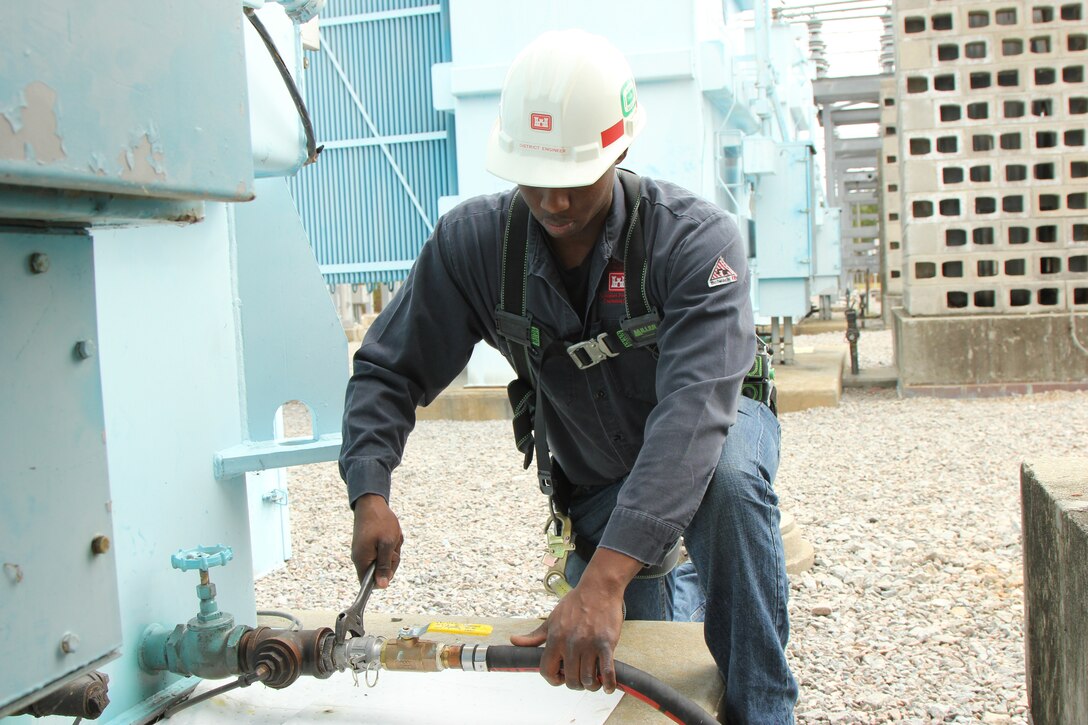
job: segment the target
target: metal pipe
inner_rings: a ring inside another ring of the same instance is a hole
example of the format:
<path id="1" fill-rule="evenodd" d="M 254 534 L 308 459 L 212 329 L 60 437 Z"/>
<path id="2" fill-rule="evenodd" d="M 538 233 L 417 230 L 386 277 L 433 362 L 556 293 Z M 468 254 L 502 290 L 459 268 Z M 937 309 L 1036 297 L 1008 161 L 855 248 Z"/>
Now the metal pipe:
<path id="1" fill-rule="evenodd" d="M 739 201 L 732 191 L 729 184 L 722 177 L 720 161 L 724 161 L 724 154 L 721 154 L 722 148 L 721 140 L 723 131 L 727 128 L 729 120 L 738 104 L 735 80 L 734 76 L 730 90 L 732 102 L 715 135 L 715 175 L 719 183 L 730 199 L 734 207 L 733 211 L 739 216 L 741 212 Z M 740 181 L 743 183 L 743 176 Z"/>
<path id="2" fill-rule="evenodd" d="M 245 674 L 222 686 L 208 691 L 177 704 L 163 711 L 163 718 L 168 719 L 173 715 L 185 709 L 240 687 L 247 687 L 255 682 L 265 680 L 271 672 L 267 667 L 261 666 L 254 673 Z"/>
<path id="3" fill-rule="evenodd" d="M 109 677 L 103 673 L 94 671 L 75 679 L 28 706 L 11 714 L 16 715 L 31 715 L 35 717 L 56 716 L 97 719 L 109 704 L 108 689 Z"/>
<path id="4" fill-rule="evenodd" d="M 847 324 L 846 338 L 849 344 L 850 349 L 851 373 L 855 376 L 859 374 L 858 343 L 860 332 L 857 325 L 857 311 L 852 308 L 848 308 L 845 313 Z"/>
<path id="5" fill-rule="evenodd" d="M 863 15 L 839 16 L 824 17 L 820 15 L 820 20 L 827 23 L 838 21 L 874 19 L 883 19 L 883 14 Z M 809 17 L 816 17 L 811 15 L 799 15 L 797 16 L 784 19 L 784 21 L 792 24 L 802 22 L 808 22 Z"/>
<path id="6" fill-rule="evenodd" d="M 805 10 L 790 9 L 779 13 L 779 18 L 785 18 L 797 16 L 804 16 L 808 17 L 817 16 L 821 17 L 831 15 L 877 11 L 883 14 L 887 12 L 887 6 L 882 4 L 874 4 L 868 6 Z"/>
<path id="7" fill-rule="evenodd" d="M 877 0 L 828 0 L 821 2 L 813 2 L 803 5 L 790 6 L 788 10 L 784 9 L 785 12 L 792 12 L 803 9 L 829 7 L 841 5 L 855 5 L 875 2 Z M 886 8 L 888 4 L 886 1 L 883 5 Z"/>
<path id="8" fill-rule="evenodd" d="M 769 99 L 771 88 L 769 67 L 770 47 L 770 15 L 767 0 L 756 0 L 754 8 L 757 74 L 756 87 L 759 100 L 769 103 Z M 770 137 L 769 119 L 765 116 L 760 118 L 761 128 L 761 134 Z"/>

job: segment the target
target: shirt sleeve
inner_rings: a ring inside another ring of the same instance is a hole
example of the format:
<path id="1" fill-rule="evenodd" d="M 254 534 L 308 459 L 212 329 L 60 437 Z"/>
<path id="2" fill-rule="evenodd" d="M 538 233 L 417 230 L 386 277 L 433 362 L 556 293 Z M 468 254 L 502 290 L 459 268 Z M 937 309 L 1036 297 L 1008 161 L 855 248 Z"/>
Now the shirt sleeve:
<path id="1" fill-rule="evenodd" d="M 375 492 L 389 500 L 392 470 L 400 463 L 407 436 L 414 426 L 416 406 L 429 404 L 465 367 L 475 344 L 482 336 L 480 310 L 468 304 L 449 263 L 447 229 L 441 220 L 430 240 L 426 243 L 405 282 L 371 326 L 353 360 L 353 372 L 347 387 L 339 468 L 352 505 L 359 496 Z"/>
<path id="2" fill-rule="evenodd" d="M 645 424 L 643 445 L 621 492 L 600 544 L 649 564 L 659 564 L 696 513 L 721 454 L 728 429 L 736 420 L 741 384 L 755 357 L 755 336 L 746 253 L 738 230 L 732 219 L 720 211 L 699 223 L 689 219 L 668 219 L 647 232 L 647 239 L 657 238 L 650 256 L 650 290 L 653 299 L 664 300 L 657 340 L 659 355 L 655 384 L 658 402 Z M 667 223 L 675 230 L 670 233 L 662 226 Z"/>

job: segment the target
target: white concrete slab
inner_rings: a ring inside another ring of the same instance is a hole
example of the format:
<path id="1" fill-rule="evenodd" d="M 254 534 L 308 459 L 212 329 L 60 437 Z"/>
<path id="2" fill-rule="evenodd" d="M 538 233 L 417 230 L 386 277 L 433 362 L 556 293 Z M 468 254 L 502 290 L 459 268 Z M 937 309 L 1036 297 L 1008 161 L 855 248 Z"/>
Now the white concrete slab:
<path id="1" fill-rule="evenodd" d="M 234 690 L 187 709 L 170 718 L 171 725 L 213 725 L 244 720 L 255 725 L 289 725 L 345 723 L 375 725 L 454 725 L 461 722 L 476 725 L 509 725 L 512 721 L 524 725 L 603 725 L 624 694 L 578 692 L 550 686 L 535 673 L 470 673 L 452 670 L 438 673 L 381 672 L 376 687 L 368 688 L 360 678 L 357 687 L 350 673 L 338 673 L 326 680 L 303 678 L 284 690 L 275 690 L 259 685 Z M 194 696 L 223 685 L 226 681 L 206 681 L 196 688 Z"/>

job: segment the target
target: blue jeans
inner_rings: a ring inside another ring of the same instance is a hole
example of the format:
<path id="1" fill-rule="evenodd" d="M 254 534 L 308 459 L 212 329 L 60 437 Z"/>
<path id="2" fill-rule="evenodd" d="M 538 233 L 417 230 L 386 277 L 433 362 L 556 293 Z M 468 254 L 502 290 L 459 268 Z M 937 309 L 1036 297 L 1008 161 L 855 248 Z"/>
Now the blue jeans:
<path id="1" fill-rule="evenodd" d="M 662 578 L 631 581 L 624 595 L 628 619 L 683 621 L 704 621 L 704 637 L 725 684 L 724 714 L 730 723 L 791 723 L 798 690 L 784 654 L 789 632 L 787 605 L 789 589 L 779 525 L 778 499 L 772 487 L 779 460 L 780 425 L 767 406 L 742 397 L 736 424 L 730 428 L 722 453 L 699 510 L 683 534 L 691 560 Z M 569 510 L 575 533 L 596 542 L 601 538 L 623 482 L 604 488 L 576 488 Z M 576 584 L 588 563 L 572 553 L 566 571 L 570 583 Z"/>

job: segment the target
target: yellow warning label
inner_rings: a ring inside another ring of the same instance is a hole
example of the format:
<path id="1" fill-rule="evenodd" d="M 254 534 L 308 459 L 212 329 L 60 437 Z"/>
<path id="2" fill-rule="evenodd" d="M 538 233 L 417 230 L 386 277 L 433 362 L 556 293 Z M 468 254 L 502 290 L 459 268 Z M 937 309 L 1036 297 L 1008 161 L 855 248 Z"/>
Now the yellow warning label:
<path id="1" fill-rule="evenodd" d="M 493 630 L 492 625 L 466 623 L 444 622 L 433 622 L 428 625 L 427 632 L 434 632 L 458 635 L 477 636 L 485 636 L 491 634 Z"/>

